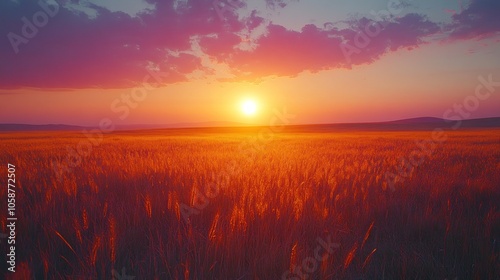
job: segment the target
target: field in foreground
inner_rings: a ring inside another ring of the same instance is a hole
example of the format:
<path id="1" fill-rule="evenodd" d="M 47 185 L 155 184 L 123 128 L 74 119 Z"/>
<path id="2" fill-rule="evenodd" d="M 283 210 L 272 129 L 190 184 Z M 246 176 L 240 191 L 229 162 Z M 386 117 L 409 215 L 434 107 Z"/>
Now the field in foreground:
<path id="1" fill-rule="evenodd" d="M 7 179 L 7 163 L 15 164 L 17 180 L 17 265 L 15 274 L 7 273 L 6 254 L 1 253 L 1 273 L 12 279 L 127 279 L 124 274 L 146 279 L 500 279 L 500 153 L 499 130 L 450 131 L 445 140 L 423 148 L 421 142 L 432 138 L 429 131 L 407 132 L 279 133 L 266 138 L 254 132 L 237 133 L 155 132 L 124 132 L 105 135 L 103 140 L 84 147 L 86 136 L 77 132 L 44 133 L 40 132 L 0 134 L 0 176 Z M 1 187 L 0 231 L 6 232 L 6 189 Z M 71 156 L 78 149 L 83 154 Z"/>

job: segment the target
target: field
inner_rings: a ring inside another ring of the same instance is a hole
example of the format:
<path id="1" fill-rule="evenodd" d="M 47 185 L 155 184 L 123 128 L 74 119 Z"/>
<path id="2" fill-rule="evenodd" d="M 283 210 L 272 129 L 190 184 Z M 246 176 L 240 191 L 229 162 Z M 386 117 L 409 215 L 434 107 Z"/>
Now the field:
<path id="1" fill-rule="evenodd" d="M 3 274 L 11 279 L 134 279 L 202 279 L 500 279 L 500 130 L 468 130 L 446 132 L 446 139 L 423 148 L 416 142 L 431 139 L 431 131 L 350 131 L 325 133 L 285 131 L 265 136 L 250 129 L 243 131 L 162 130 L 112 133 L 87 148 L 86 153 L 62 168 L 53 168 L 64 161 L 86 136 L 78 132 L 0 133 L 0 178 L 7 178 L 7 163 L 16 165 L 17 236 L 16 273 Z M 6 188 L 1 188 L 0 232 L 7 232 Z M 417 164 L 407 165 L 415 150 L 422 155 Z M 1 262 L 2 274 L 7 270 L 7 257 L 2 249 Z"/>

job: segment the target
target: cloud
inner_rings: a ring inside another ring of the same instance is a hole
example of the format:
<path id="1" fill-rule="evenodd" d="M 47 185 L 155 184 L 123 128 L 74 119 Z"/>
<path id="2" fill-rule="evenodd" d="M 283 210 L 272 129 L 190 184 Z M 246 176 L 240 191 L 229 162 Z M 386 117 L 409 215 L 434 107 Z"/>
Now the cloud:
<path id="1" fill-rule="evenodd" d="M 282 8 L 286 7 L 288 3 L 286 3 L 291 1 L 283 0 L 265 0 L 267 7 L 270 8 L 274 9 L 278 7 L 281 8 Z M 300 0 L 295 0 L 295 2 L 299 1 Z"/>
<path id="2" fill-rule="evenodd" d="M 409 49 L 415 48 L 426 43 L 428 37 L 440 31 L 439 25 L 428 20 L 425 16 L 411 13 L 398 18 L 375 21 L 364 17 L 350 23 L 350 28 L 345 29 L 338 32 L 345 39 L 344 52 L 350 65 L 370 63 L 378 59 L 386 53 L 404 48 Z"/>
<path id="3" fill-rule="evenodd" d="M 219 19 L 211 0 L 192 0 L 179 4 L 174 1 L 147 0 L 156 7 L 152 11 L 139 14 L 135 18 L 123 12 L 112 12 L 100 6 L 87 2 L 85 8 L 95 11 L 95 17 L 83 12 L 68 8 L 62 1 L 57 13 L 47 17 L 48 21 L 38 27 L 33 24 L 34 16 L 43 12 L 43 8 L 38 5 L 36 1 L 23 1 L 19 4 L 4 0 L 0 4 L 0 34 L 10 34 L 16 38 L 14 48 L 7 36 L 0 40 L 0 87 L 5 88 L 28 87 L 53 88 L 82 88 L 87 87 L 120 88 L 133 86 L 141 82 L 147 73 L 147 67 L 169 73 L 172 78 L 167 82 L 177 82 L 186 80 L 187 75 L 202 67 L 200 58 L 191 51 L 191 41 L 193 36 L 202 36 L 238 32 L 242 27 L 235 13 L 226 13 L 224 23 Z M 30 25 L 33 30 L 26 28 L 30 32 L 23 34 L 23 25 Z"/>
<path id="4" fill-rule="evenodd" d="M 472 0 L 466 9 L 459 13 L 452 16 L 453 23 L 450 27 L 451 31 L 450 39 L 460 39 L 481 38 L 500 33 L 500 19 L 499 15 L 500 9 L 500 1 L 496 0 Z"/>
<path id="5" fill-rule="evenodd" d="M 305 71 L 314 72 L 371 63 L 379 59 L 386 54 L 403 48 L 412 49 L 428 42 L 431 35 L 441 31 L 438 24 L 419 14 L 407 14 L 397 18 L 387 18 L 376 21 L 364 17 L 351 20 L 341 28 L 332 23 L 321 27 L 312 24 L 306 25 L 300 30 L 292 30 L 264 19 L 255 11 L 242 18 L 237 8 L 245 6 L 243 2 L 227 6 L 222 15 L 218 13 L 213 0 L 145 0 L 152 9 L 142 10 L 132 15 L 119 11 L 113 12 L 89 1 L 67 0 L 57 0 L 60 4 L 58 12 L 53 16 L 48 17 L 48 23 L 39 26 L 33 36 L 25 36 L 22 29 L 28 20 L 31 24 L 43 8 L 35 1 L 0 1 L 0 34 L 15 34 L 25 39 L 17 45 L 19 51 L 17 55 L 7 35 L 0 40 L 0 88 L 34 87 L 39 88 L 126 88 L 140 84 L 150 69 L 170 73 L 165 84 L 186 81 L 195 74 L 213 75 L 216 71 L 214 65 L 225 66 L 233 80 L 251 80 L 255 81 L 274 76 L 295 76 Z M 459 38 L 479 37 L 498 32 L 499 20 L 496 16 L 500 2 L 491 0 L 476 0 L 471 3 L 466 10 L 453 16 L 452 37 Z M 287 3 L 295 0 L 265 0 L 267 6 L 273 9 L 286 7 Z M 233 4 L 235 0 L 226 0 Z"/>
<path id="6" fill-rule="evenodd" d="M 335 28 L 327 29 L 318 27 L 314 25 L 306 25 L 299 31 L 288 30 L 282 26 L 271 24 L 267 27 L 267 32 L 255 42 L 256 47 L 249 51 L 237 49 L 235 45 L 231 48 L 226 45 L 236 43 L 236 38 L 222 38 L 218 42 L 224 46 L 224 49 L 213 42 L 202 41 L 201 45 L 206 54 L 219 62 L 228 64 L 234 72 L 235 79 L 258 80 L 263 77 L 274 76 L 294 76 L 305 71 L 315 72 L 323 70 L 339 68 L 348 68 L 353 65 L 370 63 L 381 57 L 383 54 L 403 48 L 415 48 L 424 43 L 426 37 L 440 31 L 439 26 L 420 15 L 414 14 L 409 14 L 405 16 L 391 21 L 379 22 L 364 18 L 351 21 L 349 28 L 341 29 Z M 379 26 L 377 34 L 367 32 L 367 26 Z M 366 39 L 363 44 L 359 44 L 361 36 Z M 346 51 L 346 47 L 351 48 L 352 52 Z"/>

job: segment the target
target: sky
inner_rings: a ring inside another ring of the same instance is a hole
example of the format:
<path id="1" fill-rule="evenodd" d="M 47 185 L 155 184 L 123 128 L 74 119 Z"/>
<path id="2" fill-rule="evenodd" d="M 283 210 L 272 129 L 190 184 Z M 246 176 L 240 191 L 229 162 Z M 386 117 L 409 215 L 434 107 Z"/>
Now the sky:
<path id="1" fill-rule="evenodd" d="M 143 124 L 174 124 L 216 122 L 222 121 L 266 125 L 278 111 L 293 115 L 292 124 L 371 122 L 420 117 L 469 118 L 500 117 L 500 0 L 376 0 L 368 2 L 360 0 L 341 1 L 337 0 L 186 0 L 182 1 L 162 0 L 5 0 L 0 2 L 0 123 L 98 125 L 104 118 L 118 125 Z M 256 114 L 245 115 L 240 105 L 248 99 L 257 105 Z"/>

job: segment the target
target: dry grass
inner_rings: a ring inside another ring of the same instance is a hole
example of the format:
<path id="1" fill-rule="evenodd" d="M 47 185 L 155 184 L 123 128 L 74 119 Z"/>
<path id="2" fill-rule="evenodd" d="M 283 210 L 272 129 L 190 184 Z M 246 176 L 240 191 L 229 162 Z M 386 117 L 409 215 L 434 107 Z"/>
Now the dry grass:
<path id="1" fill-rule="evenodd" d="M 251 153 L 239 151 L 239 145 L 255 135 L 242 133 L 186 133 L 160 132 L 111 134 L 71 173 L 66 173 L 60 183 L 51 167 L 51 162 L 66 157 L 65 145 L 75 146 L 83 135 L 76 133 L 0 134 L 0 162 L 16 164 L 18 180 L 18 277 L 33 277 L 40 279 L 111 279 L 112 268 L 120 271 L 124 266 L 128 274 L 140 279 L 280 279 L 283 273 L 314 254 L 318 238 L 330 238 L 341 245 L 311 273 L 308 279 L 479 279 L 499 279 L 500 208 L 500 157 L 499 130 L 481 131 L 450 132 L 446 141 L 402 182 L 395 185 L 395 192 L 385 189 L 384 174 L 416 148 L 413 140 L 429 138 L 429 132 L 413 132 L 285 133 L 276 135 L 272 141 L 259 143 L 259 150 Z M 208 205 L 196 214 L 191 215 L 189 223 L 183 219 L 181 204 L 195 204 L 199 192 L 206 195 L 206 186 L 220 186 L 220 191 L 208 199 Z M 0 230 L 6 231 L 6 211 L 0 211 Z M 2 274 L 6 269 L 5 254 L 2 254 Z M 0 176 L 6 179 L 6 168 L 1 168 Z M 0 194 L 5 198 L 6 190 L 2 187 Z"/>

